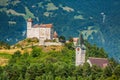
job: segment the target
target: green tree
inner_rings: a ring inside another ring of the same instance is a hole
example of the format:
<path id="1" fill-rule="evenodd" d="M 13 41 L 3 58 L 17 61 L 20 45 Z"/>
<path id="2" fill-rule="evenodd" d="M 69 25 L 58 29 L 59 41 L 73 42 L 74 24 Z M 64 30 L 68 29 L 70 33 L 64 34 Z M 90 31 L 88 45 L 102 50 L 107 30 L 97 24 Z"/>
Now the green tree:
<path id="1" fill-rule="evenodd" d="M 8 75 L 7 77 L 7 72 L 5 70 L 0 77 L 0 80 L 9 80 Z"/>
<path id="2" fill-rule="evenodd" d="M 34 80 L 37 75 L 38 77 L 37 73 L 38 75 L 37 70 L 38 72 L 37 65 L 32 65 L 30 66 L 29 66 L 26 72 L 25 78 L 29 80 Z"/>
<path id="3" fill-rule="evenodd" d="M 12 58 L 17 58 L 21 57 L 21 53 L 18 49 L 15 53 L 14 51 L 14 55 L 13 53 Z"/>
<path id="4" fill-rule="evenodd" d="M 68 49 L 73 50 L 74 50 L 74 46 L 73 42 L 68 42 L 70 43 L 65 43 L 65 45 Z"/>
<path id="5" fill-rule="evenodd" d="M 115 69 L 114 68 L 114 73 L 120 80 L 120 65 L 117 65 Z"/>
<path id="6" fill-rule="evenodd" d="M 1 76 L 3 72 L 3 69 L 0 65 L 0 76 Z"/>
<path id="7" fill-rule="evenodd" d="M 38 47 L 34 47 L 31 54 L 33 58 L 34 57 L 38 57 L 40 55 L 41 49 Z"/>
<path id="8" fill-rule="evenodd" d="M 115 75 L 111 75 L 113 76 L 107 78 L 106 80 L 119 80 Z"/>
<path id="9" fill-rule="evenodd" d="M 18 66 L 14 65 L 15 66 L 10 66 L 10 65 L 5 68 L 5 69 L 7 76 L 9 80 L 18 80 L 18 79 L 20 75 L 20 68 L 19 70 Z"/>
<path id="10" fill-rule="evenodd" d="M 19 75 L 21 76 L 17 79 L 20 80 L 24 80 L 22 75 Z"/>
<path id="11" fill-rule="evenodd" d="M 73 42 L 73 37 L 69 37 L 69 42 Z"/>
<path id="12" fill-rule="evenodd" d="M 66 39 L 64 36 L 60 36 L 59 39 L 59 41 L 65 43 Z"/>
<path id="13" fill-rule="evenodd" d="M 76 67 L 74 74 L 75 76 L 79 76 L 77 75 L 82 76 L 83 70 L 82 66 L 77 66 L 79 67 Z"/>
<path id="14" fill-rule="evenodd" d="M 83 71 L 82 75 L 85 77 L 89 76 L 91 73 L 90 65 L 87 63 L 86 62 L 83 66 Z"/>
<path id="15" fill-rule="evenodd" d="M 112 76 L 112 71 L 110 67 L 111 66 L 106 66 L 108 67 L 104 68 L 103 73 L 104 78 L 106 78 Z"/>
<path id="16" fill-rule="evenodd" d="M 100 78 L 103 73 L 102 69 L 99 67 L 95 65 L 93 65 L 91 69 L 91 80 L 95 80 Z"/>

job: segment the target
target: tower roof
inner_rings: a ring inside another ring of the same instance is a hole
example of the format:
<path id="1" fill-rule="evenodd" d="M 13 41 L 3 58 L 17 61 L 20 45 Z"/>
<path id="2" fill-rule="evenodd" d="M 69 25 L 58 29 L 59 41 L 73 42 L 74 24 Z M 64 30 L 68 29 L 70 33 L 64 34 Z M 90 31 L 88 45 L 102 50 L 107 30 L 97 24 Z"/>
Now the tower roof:
<path id="1" fill-rule="evenodd" d="M 56 38 L 58 37 L 58 35 L 56 31 L 54 31 L 53 37 Z"/>
<path id="2" fill-rule="evenodd" d="M 83 49 L 87 49 L 86 48 L 84 44 L 84 39 L 83 38 L 82 31 L 79 35 L 78 41 L 77 42 L 77 46 L 79 46 Z"/>
<path id="3" fill-rule="evenodd" d="M 30 18 L 26 21 L 31 22 L 32 22 L 32 18 Z"/>

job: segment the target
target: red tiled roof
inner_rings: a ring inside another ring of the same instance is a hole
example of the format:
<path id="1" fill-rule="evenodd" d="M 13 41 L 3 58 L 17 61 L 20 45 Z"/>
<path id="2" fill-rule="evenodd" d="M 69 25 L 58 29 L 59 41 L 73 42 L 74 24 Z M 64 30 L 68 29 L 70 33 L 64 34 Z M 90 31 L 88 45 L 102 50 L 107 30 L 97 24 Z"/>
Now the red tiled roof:
<path id="1" fill-rule="evenodd" d="M 36 24 L 32 27 L 37 28 L 40 26 L 37 24 Z"/>
<path id="2" fill-rule="evenodd" d="M 105 58 L 96 58 L 90 57 L 89 60 L 90 61 L 92 65 L 96 65 L 103 68 L 107 66 L 108 64 L 108 60 Z"/>
<path id="3" fill-rule="evenodd" d="M 54 26 L 51 24 L 42 24 L 38 25 L 40 24 L 36 24 L 32 27 L 37 28 L 39 27 L 44 28 L 52 28 Z"/>
<path id="4" fill-rule="evenodd" d="M 47 28 L 52 28 L 54 26 L 51 24 L 40 24 L 40 27 Z"/>

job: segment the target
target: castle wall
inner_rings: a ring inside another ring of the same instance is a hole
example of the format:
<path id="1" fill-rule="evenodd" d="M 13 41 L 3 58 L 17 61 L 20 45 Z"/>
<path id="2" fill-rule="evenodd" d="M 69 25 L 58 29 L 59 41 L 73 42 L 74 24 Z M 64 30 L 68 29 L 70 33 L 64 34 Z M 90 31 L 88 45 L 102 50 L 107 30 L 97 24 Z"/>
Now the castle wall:
<path id="1" fill-rule="evenodd" d="M 37 28 L 32 28 L 28 30 L 27 31 L 27 38 L 31 38 L 36 37 L 39 39 L 39 29 Z"/>
<path id="2" fill-rule="evenodd" d="M 53 33 L 52 32 L 52 28 L 40 28 L 40 36 L 39 41 L 40 39 L 40 45 L 45 45 L 44 41 L 47 39 L 50 40 L 54 39 L 52 37 Z"/>
<path id="3" fill-rule="evenodd" d="M 45 42 L 44 44 L 45 46 L 49 46 L 54 45 L 59 46 L 63 45 L 63 43 L 57 42 Z"/>
<path id="4" fill-rule="evenodd" d="M 52 37 L 53 34 L 52 33 L 52 28 L 40 28 L 40 37 L 43 37 L 46 41 L 46 39 L 50 39 L 51 41 Z"/>

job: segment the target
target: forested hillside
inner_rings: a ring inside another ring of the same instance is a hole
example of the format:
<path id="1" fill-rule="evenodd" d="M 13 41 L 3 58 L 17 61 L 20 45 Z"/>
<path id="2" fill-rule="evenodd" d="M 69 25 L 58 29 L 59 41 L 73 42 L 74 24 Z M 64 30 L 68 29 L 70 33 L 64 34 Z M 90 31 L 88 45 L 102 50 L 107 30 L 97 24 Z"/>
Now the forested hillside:
<path id="1" fill-rule="evenodd" d="M 120 14 L 119 16 L 120 10 L 120 0 L 86 0 L 88 1 L 84 0 L 0 0 L 0 41 L 4 41 L 9 43 L 10 44 L 14 44 L 17 42 L 26 38 L 26 21 L 28 18 L 32 18 L 33 20 L 33 25 L 36 24 L 52 23 L 54 25 L 54 29 L 56 30 L 59 35 L 63 35 L 68 38 L 71 37 L 76 37 L 78 36 L 78 32 L 79 30 L 83 31 L 84 35 L 84 38 L 88 40 L 92 43 L 94 44 L 94 43 L 101 47 L 105 47 L 103 48 L 108 52 L 110 57 L 114 57 L 115 59 L 119 59 L 120 57 L 119 53 L 120 53 L 120 28 L 119 30 L 120 24 Z"/>
<path id="2" fill-rule="evenodd" d="M 52 51 L 47 52 L 43 51 L 39 46 L 34 46 L 33 45 L 32 50 L 30 53 L 26 52 L 23 54 L 22 55 L 20 51 L 16 51 L 11 57 L 7 66 L 0 67 L 0 80 L 116 80 L 120 79 L 120 65 L 113 59 L 109 59 L 109 63 L 110 63 L 108 67 L 104 68 L 103 69 L 97 66 L 89 67 L 91 66 L 87 63 L 86 63 L 82 66 L 75 67 L 75 51 L 73 46 L 72 43 L 66 43 L 62 50 L 60 51 L 55 51 L 55 47 Z M 87 56 L 86 60 L 89 57 L 102 57 L 107 58 L 107 55 L 103 48 L 99 48 L 95 45 L 92 45 L 86 42 L 87 49 L 86 58 Z"/>

